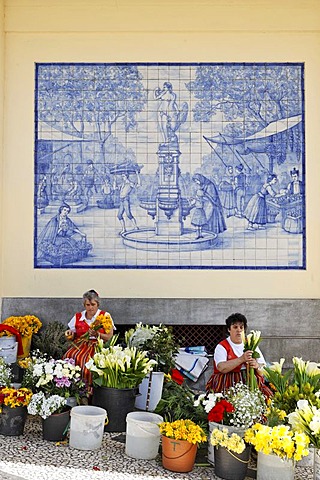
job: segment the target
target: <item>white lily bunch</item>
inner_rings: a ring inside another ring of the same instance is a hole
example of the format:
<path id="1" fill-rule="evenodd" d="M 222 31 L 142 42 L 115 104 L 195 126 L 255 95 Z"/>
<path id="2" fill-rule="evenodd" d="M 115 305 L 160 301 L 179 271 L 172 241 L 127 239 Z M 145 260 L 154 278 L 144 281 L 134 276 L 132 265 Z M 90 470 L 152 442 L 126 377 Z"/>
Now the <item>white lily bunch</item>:
<path id="1" fill-rule="evenodd" d="M 135 347 L 123 347 L 119 345 L 112 345 L 105 348 L 101 339 L 97 342 L 96 352 L 92 358 L 86 363 L 86 367 L 93 373 L 93 385 L 116 388 L 133 388 L 138 386 L 146 375 L 152 371 L 157 362 L 146 357 L 148 352 L 140 351 Z"/>
<path id="2" fill-rule="evenodd" d="M 297 409 L 293 412 L 288 415 L 288 419 L 289 423 L 292 427 L 296 431 L 305 433 L 310 439 L 311 444 L 313 444 L 316 448 L 320 448 L 320 409 L 315 406 L 310 404 L 307 400 L 299 400 L 297 403 Z"/>
<path id="3" fill-rule="evenodd" d="M 308 383 L 315 388 L 316 391 L 320 389 L 320 371 L 319 364 L 315 362 L 305 361 L 301 358 L 293 357 L 292 362 L 293 360 L 294 372 L 294 379 L 296 384 L 301 388 Z"/>

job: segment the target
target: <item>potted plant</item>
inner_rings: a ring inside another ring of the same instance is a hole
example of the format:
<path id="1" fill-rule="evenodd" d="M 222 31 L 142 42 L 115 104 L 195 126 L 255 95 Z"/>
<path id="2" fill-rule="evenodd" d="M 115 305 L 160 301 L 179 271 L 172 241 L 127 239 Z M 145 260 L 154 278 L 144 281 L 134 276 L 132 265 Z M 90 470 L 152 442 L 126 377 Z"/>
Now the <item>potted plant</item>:
<path id="1" fill-rule="evenodd" d="M 216 428 L 221 429 L 226 428 L 231 433 L 235 433 L 243 438 L 246 430 L 255 423 L 262 420 L 267 408 L 264 397 L 260 390 L 256 389 L 252 392 L 247 384 L 238 383 L 224 393 L 210 393 L 200 394 L 195 401 L 195 406 L 202 406 L 207 415 L 210 433 Z M 209 462 L 214 463 L 214 451 L 213 447 L 209 442 L 208 449 L 208 458 Z"/>
<path id="2" fill-rule="evenodd" d="M 230 433 L 226 427 L 221 428 L 223 429 L 214 428 L 210 436 L 210 443 L 214 448 L 214 462 L 215 474 L 219 477 L 229 480 L 243 480 L 246 476 L 250 455 L 251 448 L 244 441 L 242 437 L 235 433 Z"/>
<path id="3" fill-rule="evenodd" d="M 18 352 L 18 358 L 23 358 L 29 355 L 30 350 L 31 346 L 32 335 L 38 332 L 42 326 L 42 322 L 36 316 L 32 315 L 26 315 L 24 316 L 11 316 L 6 319 L 2 322 L 2 327 L 8 326 L 14 328 L 21 336 L 23 351 L 20 356 Z M 3 330 L 0 332 L 0 336 L 6 335 L 9 336 L 14 334 L 7 331 Z"/>
<path id="4" fill-rule="evenodd" d="M 53 321 L 40 330 L 37 334 L 33 335 L 32 344 L 32 350 L 37 350 L 51 358 L 58 359 L 62 358 L 64 354 L 70 346 L 70 343 L 66 337 L 65 333 L 66 327 L 62 322 L 58 321 Z"/>
<path id="5" fill-rule="evenodd" d="M 135 347 L 126 347 L 116 344 L 118 337 L 116 334 L 109 342 L 106 347 L 101 339 L 98 340 L 94 356 L 86 363 L 86 367 L 92 372 L 93 392 L 92 404 L 104 408 L 108 411 L 109 421 L 105 428 L 106 431 L 125 431 L 126 427 L 126 415 L 130 412 L 134 410 L 135 399 L 139 385 L 143 379 L 153 368 L 157 361 L 148 358 L 146 352 L 140 351 Z"/>
<path id="6" fill-rule="evenodd" d="M 27 409 L 32 397 L 32 391 L 26 388 L 21 388 L 17 389 L 10 387 L 2 387 L 0 390 L 0 435 L 13 436 L 22 435 L 27 417 Z"/>
<path id="7" fill-rule="evenodd" d="M 173 422 L 161 422 L 159 426 L 162 437 L 162 461 L 163 467 L 169 470 L 177 472 L 188 472 L 192 470 L 194 465 L 198 443 L 206 442 L 207 437 L 203 429 L 194 422 L 188 419 L 180 419 Z"/>
<path id="8" fill-rule="evenodd" d="M 295 461 L 300 460 L 304 456 L 308 455 L 309 438 L 306 434 L 295 432 L 287 425 L 282 425 L 270 426 L 257 423 L 247 430 L 244 438 L 246 442 L 254 446 L 258 453 L 257 470 L 257 480 L 294 480 Z"/>
<path id="9" fill-rule="evenodd" d="M 137 348 L 147 353 L 148 358 L 155 360 L 157 362 L 153 369 L 145 378 L 139 386 L 139 396 L 136 397 L 135 407 L 139 409 L 153 412 L 161 398 L 164 379 L 164 375 L 169 373 L 174 366 L 174 357 L 178 352 L 179 346 L 175 340 L 172 332 L 172 328 L 161 324 L 157 326 L 144 325 L 141 323 L 137 323 L 134 328 L 125 333 L 125 341 L 128 346 Z"/>
<path id="10" fill-rule="evenodd" d="M 28 407 L 28 413 L 31 415 L 39 415 L 42 419 L 42 434 L 44 440 L 55 441 L 61 441 L 66 437 L 70 420 L 70 407 L 67 406 L 67 399 L 63 396 L 55 394 L 47 395 L 42 391 L 34 394 Z"/>

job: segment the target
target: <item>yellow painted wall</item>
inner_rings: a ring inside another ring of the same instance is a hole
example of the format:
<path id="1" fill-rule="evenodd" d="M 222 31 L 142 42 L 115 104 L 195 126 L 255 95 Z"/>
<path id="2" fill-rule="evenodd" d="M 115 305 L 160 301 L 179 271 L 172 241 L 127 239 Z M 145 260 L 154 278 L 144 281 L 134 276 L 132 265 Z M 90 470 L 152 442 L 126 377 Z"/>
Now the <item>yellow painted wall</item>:
<path id="1" fill-rule="evenodd" d="M 87 289 L 94 287 L 104 296 L 115 297 L 282 298 L 320 298 L 320 173 L 319 164 L 320 101 L 320 2 L 316 0 L 198 0 L 90 0 L 5 0 L 5 115 L 3 173 L 1 198 L 2 204 L 1 228 L 2 232 L 1 296 L 42 297 L 67 297 L 78 296 Z M 107 62 L 137 62 L 166 61 L 189 62 L 305 62 L 306 112 L 307 248 L 307 271 L 252 271 L 122 270 L 33 270 L 33 232 L 34 66 L 35 62 Z"/>

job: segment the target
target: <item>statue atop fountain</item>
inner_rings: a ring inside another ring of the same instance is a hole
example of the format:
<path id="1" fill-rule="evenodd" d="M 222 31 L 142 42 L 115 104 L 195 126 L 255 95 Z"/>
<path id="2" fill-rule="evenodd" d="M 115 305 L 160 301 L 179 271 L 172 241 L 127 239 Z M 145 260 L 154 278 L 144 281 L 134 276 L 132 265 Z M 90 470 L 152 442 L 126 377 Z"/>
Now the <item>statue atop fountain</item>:
<path id="1" fill-rule="evenodd" d="M 182 124 L 186 121 L 188 114 L 188 104 L 184 101 L 180 110 L 176 99 L 176 95 L 170 82 L 165 82 L 162 88 L 156 88 L 154 92 L 155 99 L 159 102 L 158 109 L 158 124 L 162 137 L 163 142 L 159 143 L 159 147 L 157 153 L 159 161 L 159 184 L 156 201 L 156 212 L 155 231 L 157 235 L 176 236 L 182 235 L 183 229 L 181 197 L 181 193 L 178 180 L 180 175 L 179 160 L 181 153 L 179 149 L 179 142 L 177 132 Z"/>

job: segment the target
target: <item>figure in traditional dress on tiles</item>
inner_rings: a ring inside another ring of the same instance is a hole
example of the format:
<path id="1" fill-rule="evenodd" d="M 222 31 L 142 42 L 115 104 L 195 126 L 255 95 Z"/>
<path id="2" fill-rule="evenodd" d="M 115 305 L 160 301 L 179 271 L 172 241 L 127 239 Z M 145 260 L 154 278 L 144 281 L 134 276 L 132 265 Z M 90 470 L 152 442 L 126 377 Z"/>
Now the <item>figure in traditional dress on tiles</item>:
<path id="1" fill-rule="evenodd" d="M 246 189 L 246 176 L 244 172 L 244 168 L 242 164 L 238 164 L 235 168 L 234 187 L 235 212 L 235 216 L 241 218 L 243 215 L 245 199 Z"/>
<path id="2" fill-rule="evenodd" d="M 115 176 L 113 187 L 115 191 L 117 188 L 119 191 L 120 204 L 117 216 L 121 224 L 122 228 L 120 234 L 126 233 L 127 229 L 124 218 L 124 213 L 131 222 L 133 226 L 133 229 L 138 230 L 139 228 L 137 224 L 136 220 L 132 213 L 131 208 L 131 195 L 136 187 L 138 187 L 141 185 L 141 181 L 139 171 L 136 171 L 136 176 L 137 180 L 136 182 L 130 179 L 129 173 L 121 173 L 121 184 L 117 185 Z"/>
<path id="3" fill-rule="evenodd" d="M 303 183 L 299 178 L 299 170 L 295 168 L 293 168 L 290 172 L 291 177 L 291 181 L 288 185 L 286 191 L 289 195 L 301 194 L 301 196 L 304 192 Z"/>
<path id="4" fill-rule="evenodd" d="M 269 195 L 273 197 L 276 196 L 280 196 L 273 189 L 274 185 L 278 182 L 277 175 L 275 174 L 268 175 L 266 183 L 263 184 L 259 192 L 253 195 L 249 201 L 246 207 L 243 215 L 248 221 L 248 230 L 264 229 L 267 223 L 267 208 L 266 197 Z"/>
<path id="5" fill-rule="evenodd" d="M 45 209 L 49 204 L 49 199 L 47 193 L 47 180 L 46 175 L 43 175 L 43 176 L 40 180 L 37 191 L 37 208 L 40 214 L 41 214 L 45 213 Z"/>
<path id="6" fill-rule="evenodd" d="M 97 173 L 92 160 L 88 160 L 87 163 L 86 169 L 84 170 L 83 177 L 83 183 L 84 201 L 88 206 L 90 199 L 90 197 L 92 197 L 94 193 L 98 193 L 98 191 L 96 183 Z"/>
<path id="7" fill-rule="evenodd" d="M 203 190 L 200 188 L 196 191 L 196 196 L 194 197 L 196 198 L 191 201 L 192 208 L 194 208 L 194 211 L 191 220 L 191 224 L 197 228 L 197 234 L 196 239 L 199 239 L 204 238 L 202 234 L 202 229 L 204 225 L 206 225 L 207 221 L 205 212 L 204 208 L 205 204 L 204 194 Z"/>
<path id="8" fill-rule="evenodd" d="M 198 173 L 195 173 L 192 178 L 197 186 L 197 190 L 196 199 L 191 200 L 191 204 L 198 202 L 198 206 L 193 216 L 192 220 L 195 226 L 200 227 L 201 235 L 205 232 L 209 232 L 217 234 L 221 233 L 227 229 L 223 214 L 223 210 L 219 196 L 218 190 L 214 182 L 203 175 Z M 205 215 L 206 221 L 204 224 L 202 223 L 204 219 L 203 214 L 203 210 Z M 199 208 L 198 213 L 197 210 Z"/>
<path id="9" fill-rule="evenodd" d="M 227 217 L 231 217 L 234 213 L 234 175 L 233 168 L 230 164 L 226 169 L 226 173 L 221 182 L 219 186 L 219 189 L 221 193 L 221 202 L 224 209 Z"/>
<path id="10" fill-rule="evenodd" d="M 85 257 L 92 247 L 86 240 L 86 234 L 82 232 L 68 216 L 72 208 L 68 204 L 64 204 L 59 207 L 58 214 L 51 218 L 42 231 L 39 236 L 38 242 L 38 246 L 41 258 L 50 259 L 55 263 L 62 265 L 61 264 L 78 260 Z M 76 235 L 78 235 L 79 240 L 72 238 Z"/>
<path id="11" fill-rule="evenodd" d="M 59 187 L 60 199 L 64 202 L 66 201 L 68 194 L 72 187 L 73 182 L 73 178 L 72 169 L 70 163 L 67 163 L 63 168 L 58 181 Z M 66 158 L 73 160 L 72 159 L 71 155 L 66 155 L 65 159 Z"/>
<path id="12" fill-rule="evenodd" d="M 159 87 L 154 90 L 155 99 L 159 101 L 158 114 L 158 124 L 163 137 L 164 144 L 173 144 L 178 147 L 178 139 L 175 132 L 180 128 L 181 124 L 185 122 L 188 114 L 188 105 L 185 101 L 181 106 L 181 112 L 179 109 L 176 99 L 176 95 L 173 90 L 173 85 L 169 82 L 164 82 L 162 89 Z"/>

